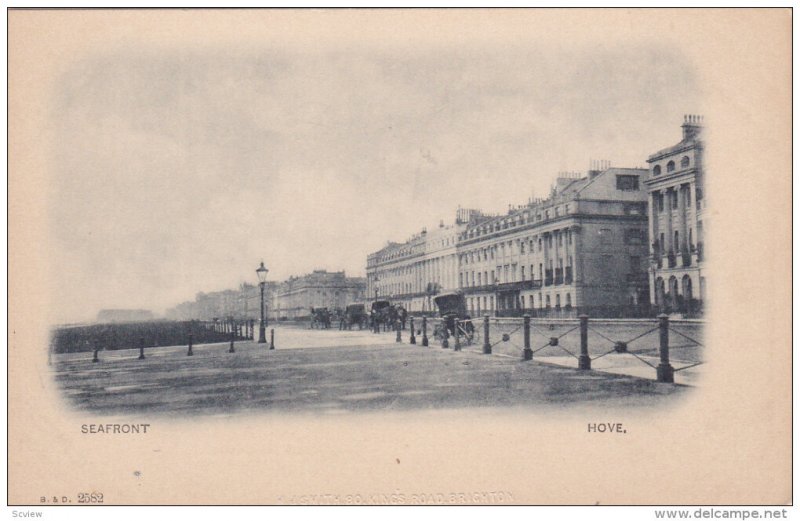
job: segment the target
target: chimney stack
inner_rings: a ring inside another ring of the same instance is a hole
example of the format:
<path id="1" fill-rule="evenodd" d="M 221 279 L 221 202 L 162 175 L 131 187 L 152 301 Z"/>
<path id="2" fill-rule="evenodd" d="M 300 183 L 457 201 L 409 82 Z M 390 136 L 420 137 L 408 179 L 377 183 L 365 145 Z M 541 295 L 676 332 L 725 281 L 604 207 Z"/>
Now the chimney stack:
<path id="1" fill-rule="evenodd" d="M 684 122 L 682 126 L 683 132 L 683 139 L 684 141 L 692 139 L 700 135 L 703 125 L 703 115 L 684 114 Z"/>

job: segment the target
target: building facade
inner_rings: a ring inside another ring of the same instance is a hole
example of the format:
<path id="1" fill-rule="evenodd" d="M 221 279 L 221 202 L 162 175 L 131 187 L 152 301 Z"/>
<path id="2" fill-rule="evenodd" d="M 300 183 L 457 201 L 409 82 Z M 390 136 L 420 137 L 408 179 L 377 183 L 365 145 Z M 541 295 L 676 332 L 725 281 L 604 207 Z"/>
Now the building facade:
<path id="1" fill-rule="evenodd" d="M 361 303 L 365 301 L 366 279 L 359 277 L 346 277 L 344 271 L 334 272 L 328 272 L 324 270 L 314 270 L 312 273 L 297 277 L 292 277 L 279 284 L 274 296 L 273 307 L 275 314 L 279 320 L 288 320 L 303 319 L 310 316 L 312 307 L 317 308 L 326 307 L 330 310 L 339 309 L 345 309 L 347 305 L 354 303 Z"/>
<path id="2" fill-rule="evenodd" d="M 704 268 L 705 255 L 704 246 L 706 200 L 704 194 L 704 176 L 702 126 L 702 116 L 686 115 L 682 127 L 682 140 L 677 144 L 649 156 L 649 178 L 646 182 L 650 204 L 649 235 L 651 254 L 649 273 L 650 285 L 650 300 L 659 310 L 667 313 L 678 312 L 688 315 L 701 314 L 706 296 L 706 288 Z"/>
<path id="3" fill-rule="evenodd" d="M 430 231 L 424 229 L 403 243 L 390 243 L 379 251 L 368 255 L 366 268 L 367 294 L 369 300 L 387 299 L 413 312 L 434 311 L 433 299 L 437 294 L 458 289 L 458 240 L 463 231 L 470 225 L 485 221 L 489 218 L 476 210 L 458 209 L 454 225 L 445 225 L 442 221 L 438 228 Z"/>
<path id="4" fill-rule="evenodd" d="M 646 269 L 647 212 L 644 185 L 646 169 L 610 168 L 591 171 L 584 178 L 579 174 L 566 174 L 558 177 L 549 197 L 512 210 L 508 214 L 466 229 L 459 240 L 459 286 L 465 294 L 467 307 L 473 315 L 488 313 L 501 316 L 510 316 L 528 313 L 534 316 L 576 316 L 579 312 L 594 316 L 634 316 L 644 313 L 648 300 Z"/>
<path id="5" fill-rule="evenodd" d="M 435 233 L 424 231 L 403 244 L 391 244 L 367 258 L 368 289 L 412 311 L 435 311 L 430 297 L 451 290 L 459 290 L 464 293 L 468 310 L 473 315 L 488 314 L 507 316 L 528 313 L 537 316 L 573 316 L 582 311 L 599 317 L 643 314 L 649 306 L 647 279 L 647 194 L 644 185 L 648 172 L 644 169 L 604 168 L 592 170 L 587 175 L 569 174 L 558 177 L 549 197 L 510 210 L 505 216 L 487 216 L 474 210 L 460 211 L 453 226 L 441 226 Z"/>

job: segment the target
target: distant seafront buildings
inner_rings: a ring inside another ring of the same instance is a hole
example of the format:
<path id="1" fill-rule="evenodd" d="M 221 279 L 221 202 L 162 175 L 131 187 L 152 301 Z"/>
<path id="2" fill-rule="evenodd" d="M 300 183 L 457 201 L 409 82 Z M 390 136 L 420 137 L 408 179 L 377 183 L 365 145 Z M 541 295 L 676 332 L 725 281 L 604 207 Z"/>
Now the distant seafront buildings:
<path id="1" fill-rule="evenodd" d="M 268 320 L 291 320 L 309 317 L 311 307 L 326 307 L 331 310 L 342 309 L 354 302 L 364 302 L 366 281 L 363 277 L 347 277 L 344 271 L 329 272 L 321 269 L 299 276 L 293 276 L 283 282 L 267 281 L 265 288 L 265 312 Z M 238 290 L 227 290 L 209 293 L 199 293 L 193 301 L 185 302 L 167 311 L 167 318 L 179 320 L 191 319 L 208 320 L 233 318 L 237 320 L 260 320 L 260 287 L 254 284 L 242 283 Z"/>
<path id="2" fill-rule="evenodd" d="M 437 294 L 456 290 L 464 293 L 468 311 L 473 315 L 517 316 L 526 313 L 534 316 L 573 317 L 584 312 L 591 316 L 645 316 L 663 312 L 693 316 L 702 312 L 705 289 L 703 239 L 703 150 L 701 116 L 685 116 L 682 142 L 649 156 L 649 169 L 611 167 L 609 162 L 595 162 L 585 176 L 576 173 L 558 175 L 548 198 L 530 201 L 499 216 L 490 216 L 473 209 L 459 209 L 453 225 L 440 224 L 436 230 L 424 230 L 402 243 L 393 243 L 367 256 L 367 297 L 389 299 L 413 312 L 436 311 L 431 299 Z"/>

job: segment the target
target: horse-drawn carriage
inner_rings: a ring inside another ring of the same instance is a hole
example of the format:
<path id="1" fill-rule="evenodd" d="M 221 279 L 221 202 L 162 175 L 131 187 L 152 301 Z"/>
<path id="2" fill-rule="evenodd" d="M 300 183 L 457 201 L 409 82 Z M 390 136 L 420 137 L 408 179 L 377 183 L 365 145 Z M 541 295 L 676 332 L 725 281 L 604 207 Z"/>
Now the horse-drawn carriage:
<path id="1" fill-rule="evenodd" d="M 383 325 L 384 331 L 387 331 L 394 322 L 396 318 L 396 312 L 389 300 L 376 300 L 371 304 L 370 320 L 373 330 L 379 330 L 381 325 Z"/>
<path id="2" fill-rule="evenodd" d="M 460 341 L 466 344 L 472 344 L 474 337 L 474 326 L 466 310 L 466 302 L 462 293 L 458 292 L 452 292 L 439 295 L 433 299 L 438 309 L 442 321 L 434 327 L 433 337 L 441 341 L 445 339 L 449 336 L 455 336 L 457 331 Z"/>
<path id="3" fill-rule="evenodd" d="M 311 329 L 329 329 L 331 326 L 331 313 L 327 307 L 319 307 L 317 308 L 311 307 L 310 323 Z"/>
<path id="4" fill-rule="evenodd" d="M 368 318 L 364 304 L 351 304 L 346 307 L 344 314 L 344 327 L 349 330 L 355 325 L 357 324 L 359 330 L 363 329 L 364 325 L 366 325 Z"/>

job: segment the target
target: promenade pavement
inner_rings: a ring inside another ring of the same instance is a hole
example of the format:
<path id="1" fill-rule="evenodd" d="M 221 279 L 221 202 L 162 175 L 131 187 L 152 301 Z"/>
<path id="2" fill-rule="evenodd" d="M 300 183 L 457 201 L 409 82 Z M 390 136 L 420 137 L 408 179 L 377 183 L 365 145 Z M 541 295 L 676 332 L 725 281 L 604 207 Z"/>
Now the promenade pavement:
<path id="1" fill-rule="evenodd" d="M 564 408 L 600 404 L 604 407 L 649 407 L 686 393 L 690 388 L 627 375 L 559 367 L 554 360 L 525 362 L 509 354 L 482 355 L 470 346 L 461 353 L 432 344 L 429 348 L 408 344 L 408 331 L 404 332 L 402 344 L 394 342 L 394 333 L 346 332 L 335 330 L 314 331 L 279 326 L 275 334 L 276 350 L 251 341 L 235 343 L 235 353 L 228 353 L 229 343 L 195 345 L 193 357 L 186 356 L 186 346 L 146 348 L 144 360 L 138 360 L 138 350 L 101 351 L 99 363 L 91 363 L 92 353 L 54 355 L 52 368 L 56 380 L 70 406 L 87 412 L 112 415 L 172 414 L 185 415 L 284 412 L 304 414 L 341 414 L 362 412 L 515 407 L 530 409 Z"/>

